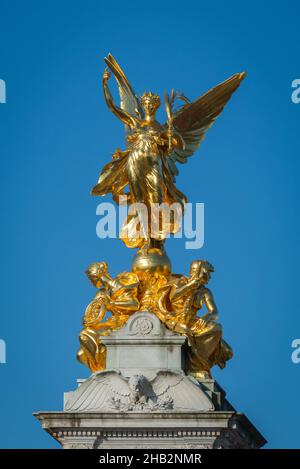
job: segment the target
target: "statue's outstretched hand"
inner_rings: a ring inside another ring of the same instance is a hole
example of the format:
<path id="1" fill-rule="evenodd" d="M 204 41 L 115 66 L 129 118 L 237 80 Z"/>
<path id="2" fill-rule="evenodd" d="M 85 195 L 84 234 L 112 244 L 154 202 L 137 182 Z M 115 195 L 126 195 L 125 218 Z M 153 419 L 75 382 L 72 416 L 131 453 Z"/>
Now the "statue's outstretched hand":
<path id="1" fill-rule="evenodd" d="M 106 82 L 108 81 L 111 75 L 111 73 L 108 67 L 106 67 L 103 74 L 103 81 Z"/>

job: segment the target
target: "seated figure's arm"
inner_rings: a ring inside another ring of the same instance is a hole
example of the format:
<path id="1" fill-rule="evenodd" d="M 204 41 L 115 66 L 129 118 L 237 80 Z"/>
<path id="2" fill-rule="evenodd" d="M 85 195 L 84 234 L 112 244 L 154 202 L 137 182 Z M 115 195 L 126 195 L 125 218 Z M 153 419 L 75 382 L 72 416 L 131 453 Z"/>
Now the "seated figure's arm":
<path id="1" fill-rule="evenodd" d="M 181 297 L 184 296 L 189 293 L 194 292 L 195 287 L 197 286 L 195 280 L 188 280 L 186 283 L 177 285 L 173 285 L 170 292 L 170 300 L 176 300 Z"/>
<path id="2" fill-rule="evenodd" d="M 122 312 L 130 311 L 128 312 L 136 311 L 139 307 L 139 302 L 136 297 L 135 299 L 134 297 L 131 298 L 127 297 L 129 298 L 118 300 L 119 299 L 114 300 L 112 299 L 109 304 L 113 312 L 118 312 L 118 310 L 122 310 Z"/>
<path id="3" fill-rule="evenodd" d="M 201 317 L 204 318 L 202 319 L 213 321 L 211 320 L 216 320 L 218 316 L 218 310 L 214 300 L 212 292 L 207 288 L 205 288 L 201 301 L 202 302 L 204 303 L 207 309 L 207 313 Z"/>

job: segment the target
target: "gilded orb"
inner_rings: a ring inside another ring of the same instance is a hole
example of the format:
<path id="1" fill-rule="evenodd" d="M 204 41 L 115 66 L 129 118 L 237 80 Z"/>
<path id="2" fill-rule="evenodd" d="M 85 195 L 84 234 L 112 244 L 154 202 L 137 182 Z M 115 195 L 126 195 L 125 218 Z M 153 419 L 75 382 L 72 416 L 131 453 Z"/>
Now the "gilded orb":
<path id="1" fill-rule="evenodd" d="M 171 272 L 171 262 L 169 258 L 163 249 L 154 248 L 150 248 L 147 252 L 143 252 L 143 250 L 139 250 L 134 257 L 132 267 L 132 271 L 137 274 L 143 272 L 159 273 L 168 276 Z"/>

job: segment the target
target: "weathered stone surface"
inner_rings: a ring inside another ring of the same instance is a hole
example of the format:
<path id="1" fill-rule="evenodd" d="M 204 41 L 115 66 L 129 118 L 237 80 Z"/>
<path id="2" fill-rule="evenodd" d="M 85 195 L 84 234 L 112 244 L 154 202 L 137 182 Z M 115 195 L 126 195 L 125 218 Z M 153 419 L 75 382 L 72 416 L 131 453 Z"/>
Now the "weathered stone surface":
<path id="1" fill-rule="evenodd" d="M 191 449 L 218 448 L 260 448 L 266 441 L 243 414 L 238 414 L 225 398 L 225 393 L 214 380 L 208 379 L 199 382 L 185 374 L 182 368 L 181 348 L 186 339 L 166 329 L 154 315 L 148 312 L 140 312 L 133 315 L 122 330 L 103 338 L 103 342 L 107 348 L 107 370 L 93 374 L 88 380 L 80 380 L 78 388 L 65 394 L 63 412 L 39 412 L 34 414 L 40 421 L 43 427 L 65 448 L 150 448 L 166 449 L 171 448 Z"/>
<path id="2" fill-rule="evenodd" d="M 144 410 L 154 412 L 160 410 L 171 411 L 207 411 L 215 409 L 212 401 L 202 389 L 196 381 L 188 377 L 183 372 L 161 371 L 155 372 L 152 378 L 147 379 L 144 375 L 134 375 L 128 378 L 124 377 L 121 372 L 114 370 L 105 370 L 105 371 L 94 374 L 80 386 L 77 390 L 65 394 L 65 411 L 136 411 Z"/>
<path id="3" fill-rule="evenodd" d="M 182 369 L 181 358 L 181 348 L 186 339 L 185 337 L 170 331 L 163 325 L 155 315 L 145 311 L 136 313 L 129 319 L 126 325 L 122 329 L 102 338 L 103 344 L 107 347 L 106 369 L 116 369 L 120 370 L 125 374 L 148 374 L 151 370 L 164 369 L 179 371 Z"/>
<path id="4" fill-rule="evenodd" d="M 176 448 L 180 449 L 197 448 L 259 448 L 265 443 L 264 439 L 243 414 L 232 412 L 211 411 L 209 412 L 130 412 L 41 412 L 34 414 L 42 422 L 42 427 L 46 430 L 65 448 L 99 448 L 103 449 L 124 448 L 130 449 L 139 448 Z"/>

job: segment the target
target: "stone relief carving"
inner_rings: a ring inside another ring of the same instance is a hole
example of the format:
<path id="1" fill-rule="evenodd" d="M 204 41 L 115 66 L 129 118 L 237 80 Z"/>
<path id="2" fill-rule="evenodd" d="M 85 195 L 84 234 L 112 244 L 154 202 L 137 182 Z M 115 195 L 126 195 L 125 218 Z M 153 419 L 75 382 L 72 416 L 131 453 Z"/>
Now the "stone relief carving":
<path id="1" fill-rule="evenodd" d="M 145 317 L 139 317 L 141 318 L 137 318 L 133 323 L 132 321 L 131 330 L 131 334 L 134 335 L 142 335 L 142 336 L 150 334 L 153 328 L 153 324 L 151 320 Z"/>
<path id="2" fill-rule="evenodd" d="M 152 379 L 140 374 L 133 375 L 129 377 L 123 376 L 119 371 L 113 370 L 108 370 L 94 375 L 79 387 L 75 392 L 70 395 L 65 404 L 65 411 L 97 410 L 104 409 L 124 411 L 144 411 L 167 410 L 175 408 L 175 400 L 178 400 L 178 395 L 182 395 L 181 387 L 187 378 L 183 373 L 158 370 Z M 191 382 L 189 386 L 196 387 Z M 194 390 L 199 393 L 198 389 Z"/>
<path id="3" fill-rule="evenodd" d="M 128 401 L 124 402 L 121 398 L 111 397 L 109 404 L 115 410 L 119 410 L 124 412 L 133 411 L 141 411 L 146 410 L 150 411 L 157 410 L 164 410 L 173 409 L 174 403 L 170 395 L 165 390 L 162 394 L 162 396 L 158 396 L 153 389 L 150 382 L 144 375 L 134 375 L 129 378 L 128 383 L 129 390 Z"/>
<path id="4" fill-rule="evenodd" d="M 120 398 L 111 397 L 110 401 L 110 405 L 114 410 L 125 411 L 142 411 L 146 410 L 148 411 L 173 409 L 174 402 L 170 395 L 166 393 L 161 397 L 158 397 L 151 389 L 151 385 L 145 376 L 141 375 L 134 375 L 128 379 L 129 393 L 129 401 L 124 403 Z"/>

